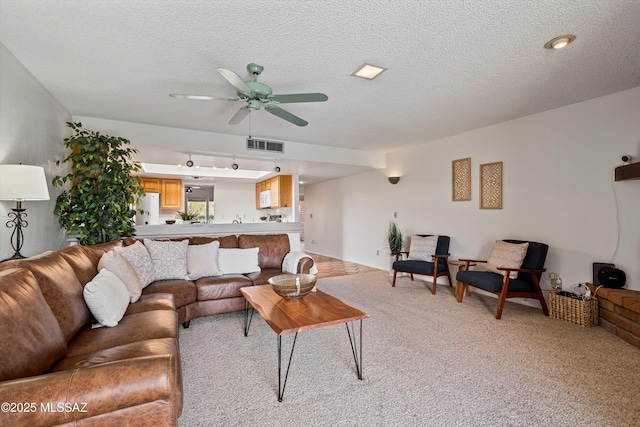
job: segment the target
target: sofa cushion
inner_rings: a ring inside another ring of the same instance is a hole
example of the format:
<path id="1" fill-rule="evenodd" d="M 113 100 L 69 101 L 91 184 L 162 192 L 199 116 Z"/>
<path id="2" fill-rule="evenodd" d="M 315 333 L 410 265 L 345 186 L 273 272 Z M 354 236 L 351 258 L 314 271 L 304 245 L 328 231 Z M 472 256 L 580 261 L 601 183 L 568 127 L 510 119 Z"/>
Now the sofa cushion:
<path id="1" fill-rule="evenodd" d="M 129 294 L 130 302 L 135 303 L 140 298 L 142 290 L 142 285 L 136 272 L 132 265 L 121 255 L 116 250 L 111 250 L 103 255 L 98 262 L 98 270 L 106 269 L 115 274 L 126 286 Z"/>
<path id="2" fill-rule="evenodd" d="M 129 304 L 130 298 L 128 289 L 118 276 L 106 269 L 102 269 L 84 288 L 83 295 L 88 306 L 91 312 L 100 325 L 111 327 L 117 326 L 118 323 L 123 316 Z"/>
<path id="3" fill-rule="evenodd" d="M 235 297 L 241 297 L 242 295 L 239 290 L 240 288 L 252 285 L 252 281 L 244 275 L 236 274 L 213 277 L 207 277 L 196 280 L 195 284 L 197 289 L 197 299 L 201 301 L 221 299 Z"/>
<path id="4" fill-rule="evenodd" d="M 116 328 L 96 328 L 86 327 L 76 335 L 72 341 L 68 343 L 67 357 L 86 354 L 127 344 L 151 339 L 168 338 L 178 339 L 178 317 L 176 312 L 167 310 L 153 310 L 124 316 Z"/>
<path id="5" fill-rule="evenodd" d="M 172 279 L 168 280 L 155 281 L 144 289 L 143 290 L 143 295 L 155 293 L 168 293 L 174 296 L 176 309 L 196 301 L 196 287 L 193 281 Z"/>
<path id="6" fill-rule="evenodd" d="M 87 323 L 90 317 L 90 313 L 82 295 L 83 287 L 71 266 L 58 251 L 47 255 L 20 260 L 8 261 L 0 264 L 2 270 L 14 267 L 22 267 L 32 272 L 35 277 L 45 299 L 55 316 L 67 342 Z"/>
<path id="7" fill-rule="evenodd" d="M 275 276 L 284 274 L 283 270 L 277 269 L 263 269 L 259 272 L 257 272 L 246 274 L 246 275 L 252 282 L 254 286 L 263 285 L 268 284 L 268 279 Z"/>
<path id="8" fill-rule="evenodd" d="M 198 245 L 210 243 L 214 241 L 218 241 L 220 245 L 220 248 L 238 248 L 238 239 L 236 235 L 228 235 L 230 236 L 209 237 L 203 236 L 199 236 L 189 237 L 189 245 Z"/>
<path id="9" fill-rule="evenodd" d="M 187 267 L 189 280 L 196 280 L 203 277 L 218 276 L 222 274 L 218 268 L 218 255 L 220 243 L 219 241 L 214 241 L 206 244 L 196 245 L 189 245 L 187 248 Z"/>
<path id="10" fill-rule="evenodd" d="M 226 249 L 224 248 L 219 250 L 218 257 L 218 263 L 219 271 L 223 274 L 242 274 L 256 272 L 260 271 L 261 269 L 258 263 L 258 258 L 259 248 L 250 248 L 244 249 L 232 248 Z"/>
<path id="11" fill-rule="evenodd" d="M 74 245 L 60 250 L 59 252 L 72 267 L 82 286 L 84 286 L 98 274 L 97 264 L 88 254 L 84 247 L 79 245 Z"/>
<path id="12" fill-rule="evenodd" d="M 129 261 L 135 270 L 139 278 L 143 288 L 147 286 L 155 280 L 155 270 L 149 253 L 144 245 L 139 241 L 129 246 L 115 248 L 116 251 Z"/>
<path id="13" fill-rule="evenodd" d="M 129 304 L 125 313 L 125 317 L 126 315 L 155 310 L 166 310 L 175 311 L 176 309 L 174 295 L 167 293 L 152 293 L 150 294 L 142 295 L 136 303 Z"/>
<path id="14" fill-rule="evenodd" d="M 238 237 L 238 248 L 248 248 L 259 247 L 258 263 L 261 268 L 276 268 L 281 269 L 284 258 L 290 250 L 290 244 L 288 234 L 256 235 L 243 234 Z"/>
<path id="15" fill-rule="evenodd" d="M 42 374 L 48 371 L 52 365 L 66 353 L 67 348 L 64 336 L 53 313 L 47 304 L 42 294 L 35 277 L 30 271 L 22 269 L 10 269 L 0 273 L 0 341 L 0 381 L 8 380 Z"/>

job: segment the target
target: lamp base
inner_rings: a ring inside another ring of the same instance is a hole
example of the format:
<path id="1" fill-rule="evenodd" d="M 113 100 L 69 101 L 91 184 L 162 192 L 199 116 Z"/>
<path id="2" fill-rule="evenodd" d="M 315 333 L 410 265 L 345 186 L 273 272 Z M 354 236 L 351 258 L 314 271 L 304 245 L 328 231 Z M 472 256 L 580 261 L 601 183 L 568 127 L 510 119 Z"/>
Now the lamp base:
<path id="1" fill-rule="evenodd" d="M 16 252 L 12 257 L 8 258 L 5 259 L 0 261 L 0 263 L 7 261 L 14 260 L 22 259 L 27 258 L 18 252 Z"/>

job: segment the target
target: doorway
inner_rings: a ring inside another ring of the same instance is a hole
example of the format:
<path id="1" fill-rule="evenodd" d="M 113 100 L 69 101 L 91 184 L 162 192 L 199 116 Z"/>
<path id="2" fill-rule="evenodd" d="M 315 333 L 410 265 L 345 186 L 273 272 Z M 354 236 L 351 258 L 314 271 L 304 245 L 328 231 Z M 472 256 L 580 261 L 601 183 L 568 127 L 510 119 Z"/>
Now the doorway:
<path id="1" fill-rule="evenodd" d="M 193 212 L 197 214 L 197 220 L 203 223 L 214 223 L 214 213 L 215 209 L 214 202 L 214 186 L 200 185 L 185 185 L 185 211 L 189 212 Z"/>

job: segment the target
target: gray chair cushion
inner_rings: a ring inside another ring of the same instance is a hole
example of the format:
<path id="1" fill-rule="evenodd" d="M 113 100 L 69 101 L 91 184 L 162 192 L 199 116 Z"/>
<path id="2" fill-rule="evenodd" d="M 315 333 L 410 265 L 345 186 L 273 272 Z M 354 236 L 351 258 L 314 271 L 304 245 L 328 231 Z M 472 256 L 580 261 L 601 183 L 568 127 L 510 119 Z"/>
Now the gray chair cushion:
<path id="1" fill-rule="evenodd" d="M 489 271 L 459 271 L 456 275 L 456 280 L 460 282 L 466 283 L 489 292 L 498 293 L 502 290 L 503 276 Z M 510 279 L 509 284 L 509 292 L 534 292 L 536 287 L 529 281 L 519 279 L 523 276 L 530 276 L 527 274 L 520 274 L 518 279 Z"/>

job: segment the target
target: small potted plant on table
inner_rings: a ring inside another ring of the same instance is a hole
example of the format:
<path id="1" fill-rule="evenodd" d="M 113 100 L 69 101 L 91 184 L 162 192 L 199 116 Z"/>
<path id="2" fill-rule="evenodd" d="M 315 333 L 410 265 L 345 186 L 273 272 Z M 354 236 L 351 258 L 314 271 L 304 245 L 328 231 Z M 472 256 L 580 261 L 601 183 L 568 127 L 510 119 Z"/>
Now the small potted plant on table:
<path id="1" fill-rule="evenodd" d="M 178 214 L 180 218 L 183 222 L 185 224 L 190 224 L 197 220 L 198 215 L 196 213 L 189 211 L 183 212 L 178 210 Z"/>

